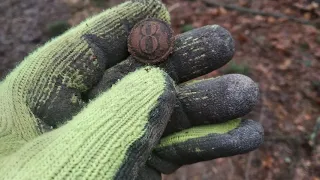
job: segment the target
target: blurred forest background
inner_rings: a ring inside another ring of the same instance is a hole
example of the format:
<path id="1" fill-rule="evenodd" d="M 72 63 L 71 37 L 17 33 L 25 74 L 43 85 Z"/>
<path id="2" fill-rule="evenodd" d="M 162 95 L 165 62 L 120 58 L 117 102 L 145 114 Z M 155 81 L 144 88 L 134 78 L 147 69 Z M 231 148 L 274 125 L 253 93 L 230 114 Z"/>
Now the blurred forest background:
<path id="1" fill-rule="evenodd" d="M 163 0 L 170 12 L 175 33 L 179 34 L 209 24 L 217 24 L 229 30 L 235 39 L 236 45 L 236 53 L 232 61 L 220 70 L 210 73 L 205 77 L 210 77 L 230 73 L 239 73 L 247 75 L 259 83 L 261 94 L 261 100 L 249 117 L 262 123 L 265 129 L 265 142 L 259 149 L 248 154 L 227 158 L 223 158 L 184 167 L 180 169 L 174 174 L 164 177 L 165 180 L 266 180 L 320 180 L 320 85 L 320 9 L 319 0 L 193 0 Z M 98 13 L 104 9 L 118 4 L 124 0 L 0 0 L 0 78 L 2 78 L 24 58 L 29 53 L 53 37 L 76 25 L 86 18 Z"/>

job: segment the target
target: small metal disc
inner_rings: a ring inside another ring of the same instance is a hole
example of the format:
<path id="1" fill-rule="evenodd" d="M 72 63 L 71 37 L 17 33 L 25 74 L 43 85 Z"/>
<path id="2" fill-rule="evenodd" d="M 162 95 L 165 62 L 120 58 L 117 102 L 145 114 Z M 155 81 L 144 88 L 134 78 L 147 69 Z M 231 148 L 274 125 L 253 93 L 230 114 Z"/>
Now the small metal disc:
<path id="1" fill-rule="evenodd" d="M 174 36 L 173 31 L 170 26 L 170 25 L 163 21 L 158 19 L 150 18 L 141 21 L 136 24 L 131 31 L 128 40 L 128 49 L 131 54 L 133 58 L 141 62 L 149 64 L 156 64 L 165 60 L 166 60 L 170 53 L 172 52 L 174 43 Z"/>

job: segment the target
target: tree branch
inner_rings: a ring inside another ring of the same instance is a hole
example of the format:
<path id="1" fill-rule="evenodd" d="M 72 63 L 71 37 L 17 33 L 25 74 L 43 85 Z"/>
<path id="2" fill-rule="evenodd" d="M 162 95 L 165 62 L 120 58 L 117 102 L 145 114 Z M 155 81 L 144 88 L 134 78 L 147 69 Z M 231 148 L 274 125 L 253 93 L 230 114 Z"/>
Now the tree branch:
<path id="1" fill-rule="evenodd" d="M 298 23 L 303 24 L 315 26 L 318 24 L 307 20 L 294 17 L 279 13 L 274 13 L 266 12 L 258 10 L 255 10 L 247 8 L 241 7 L 234 5 L 219 3 L 215 2 L 212 0 L 201 0 L 208 6 L 217 6 L 222 7 L 226 9 L 239 11 L 239 12 L 243 13 L 247 13 L 255 15 L 266 16 L 278 18 L 284 18 Z"/>

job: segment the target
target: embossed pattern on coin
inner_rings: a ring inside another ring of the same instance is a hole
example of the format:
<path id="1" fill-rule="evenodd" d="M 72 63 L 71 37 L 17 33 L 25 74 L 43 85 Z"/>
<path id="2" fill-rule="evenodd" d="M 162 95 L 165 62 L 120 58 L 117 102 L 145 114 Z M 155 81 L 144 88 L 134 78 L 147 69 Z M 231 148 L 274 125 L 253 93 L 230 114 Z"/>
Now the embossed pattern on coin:
<path id="1" fill-rule="evenodd" d="M 150 18 L 141 21 L 134 26 L 129 36 L 128 41 L 128 49 L 132 56 L 137 60 L 144 63 L 151 64 L 155 64 L 164 61 L 169 55 L 172 51 L 174 42 L 174 38 L 173 31 L 169 25 L 165 22 L 158 19 Z"/>

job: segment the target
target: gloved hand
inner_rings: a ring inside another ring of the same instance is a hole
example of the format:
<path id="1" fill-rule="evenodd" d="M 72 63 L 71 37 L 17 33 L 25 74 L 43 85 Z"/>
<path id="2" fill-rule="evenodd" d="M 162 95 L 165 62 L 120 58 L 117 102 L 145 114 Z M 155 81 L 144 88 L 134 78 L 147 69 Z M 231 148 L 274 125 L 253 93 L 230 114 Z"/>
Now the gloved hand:
<path id="1" fill-rule="evenodd" d="M 52 40 L 31 54 L 0 83 L 0 179 L 161 179 L 161 173 L 170 173 L 183 165 L 211 159 L 245 153 L 258 147 L 263 142 L 263 129 L 256 121 L 235 119 L 248 113 L 257 101 L 258 91 L 255 83 L 247 77 L 240 75 L 227 75 L 212 79 L 187 82 L 192 79 L 218 68 L 227 63 L 233 57 L 234 47 L 232 38 L 226 30 L 218 26 L 208 26 L 177 36 L 173 53 L 168 60 L 156 67 L 146 66 L 134 60 L 129 56 L 127 48 L 127 37 L 134 24 L 147 17 L 154 17 L 169 22 L 170 17 L 164 5 L 156 0 L 132 0 L 106 11 L 85 21 L 59 37 Z"/>

